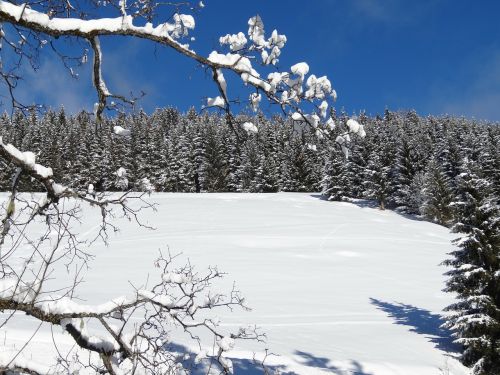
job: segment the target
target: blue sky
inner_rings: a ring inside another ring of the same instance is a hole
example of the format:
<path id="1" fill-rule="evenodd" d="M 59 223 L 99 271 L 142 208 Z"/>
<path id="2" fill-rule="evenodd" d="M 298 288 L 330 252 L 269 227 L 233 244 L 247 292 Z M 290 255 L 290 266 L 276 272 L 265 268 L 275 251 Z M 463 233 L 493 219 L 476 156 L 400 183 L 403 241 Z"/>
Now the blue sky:
<path id="1" fill-rule="evenodd" d="M 281 54 L 280 65 L 284 71 L 298 61 L 307 61 L 315 74 L 329 76 L 339 95 L 336 107 L 352 114 L 364 109 L 369 114 L 381 113 L 387 108 L 394 110 L 414 108 L 420 114 L 452 114 L 500 121 L 500 27 L 498 20 L 500 0 L 471 1 L 461 0 L 308 0 L 267 0 L 237 1 L 205 0 L 206 7 L 195 15 L 197 26 L 193 34 L 197 40 L 190 45 L 199 53 L 206 55 L 218 46 L 219 36 L 240 31 L 246 32 L 248 18 L 258 13 L 262 18 L 269 33 L 275 28 L 289 39 Z M 185 110 L 193 105 L 200 109 L 204 97 L 217 95 L 217 90 L 204 71 L 189 60 L 166 48 L 156 48 L 152 43 L 124 38 L 102 38 L 104 55 L 104 76 L 111 90 L 124 92 L 144 90 L 147 94 L 140 104 L 148 112 L 157 107 L 172 106 Z M 80 79 L 76 81 L 64 74 L 55 58 L 48 55 L 41 60 L 41 69 L 36 73 L 26 73 L 26 83 L 21 88 L 21 95 L 28 101 L 43 98 L 46 104 L 56 107 L 64 105 L 71 113 L 81 108 L 91 109 L 95 99 L 90 84 L 90 69 L 86 67 L 80 71 Z M 231 81 L 233 93 L 240 93 L 239 82 Z"/>

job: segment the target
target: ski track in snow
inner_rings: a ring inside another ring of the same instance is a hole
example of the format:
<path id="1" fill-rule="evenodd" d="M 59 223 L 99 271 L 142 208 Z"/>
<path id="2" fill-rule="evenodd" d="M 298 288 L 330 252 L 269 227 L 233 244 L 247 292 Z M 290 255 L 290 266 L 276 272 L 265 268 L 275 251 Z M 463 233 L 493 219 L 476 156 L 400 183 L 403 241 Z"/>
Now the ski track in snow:
<path id="1" fill-rule="evenodd" d="M 450 341 L 438 329 L 441 309 L 453 301 L 453 297 L 442 292 L 445 269 L 439 265 L 453 248 L 449 241 L 455 237 L 447 229 L 430 223 L 409 219 L 395 213 L 343 202 L 328 202 L 306 193 L 271 194 L 153 194 L 150 200 L 159 204 L 157 213 L 143 211 L 142 216 L 144 222 L 158 228 L 152 232 L 126 221 L 118 221 L 122 231 L 109 237 L 109 248 L 97 242 L 91 247 L 96 256 L 80 290 L 80 296 L 90 303 L 99 303 L 130 291 L 128 280 L 138 286 L 144 283 L 159 249 L 180 253 L 200 270 L 214 264 L 227 273 L 222 288 L 230 287 L 234 279 L 253 309 L 250 313 L 220 311 L 221 326 L 229 329 L 254 324 L 267 333 L 268 341 L 264 346 L 243 341 L 229 355 L 244 374 L 259 374 L 257 370 L 248 372 L 249 359 L 266 348 L 280 355 L 267 361 L 270 366 L 292 374 L 385 375 L 442 375 L 440 368 L 449 367 L 449 375 L 465 375 L 469 372 L 446 353 L 444 343 Z M 0 330 L 0 339 L 6 337 L 19 348 L 23 337 L 28 335 L 29 317 L 18 315 L 10 328 Z M 92 239 L 98 229 L 99 210 L 85 208 L 80 238 Z M 38 333 L 31 345 L 35 358 L 51 341 L 50 330 Z M 101 288 L 104 281 L 108 288 Z"/>

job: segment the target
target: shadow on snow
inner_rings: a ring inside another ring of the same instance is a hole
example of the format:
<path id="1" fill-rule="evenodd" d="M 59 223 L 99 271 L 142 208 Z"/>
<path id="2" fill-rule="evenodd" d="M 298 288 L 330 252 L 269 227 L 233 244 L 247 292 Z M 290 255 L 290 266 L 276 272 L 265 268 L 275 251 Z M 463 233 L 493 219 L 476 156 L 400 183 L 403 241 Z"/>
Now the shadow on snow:
<path id="1" fill-rule="evenodd" d="M 358 362 L 354 360 L 350 361 L 349 371 L 344 368 L 340 368 L 330 364 L 330 359 L 322 357 L 318 357 L 306 352 L 300 351 L 296 351 L 294 354 L 302 359 L 298 360 L 302 365 L 314 368 L 325 370 L 329 373 L 337 374 L 341 375 L 345 374 L 354 375 L 372 375 L 372 373 L 365 372 L 362 365 Z"/>
<path id="2" fill-rule="evenodd" d="M 373 209 L 380 210 L 379 205 L 376 200 L 365 199 L 351 198 L 347 198 L 340 201 L 331 201 L 332 202 L 337 202 L 350 203 L 357 206 L 361 208 L 368 208 Z M 386 207 L 386 211 L 393 212 L 407 219 L 417 221 L 423 221 L 432 222 L 427 220 L 420 216 L 413 214 L 406 213 L 393 208 L 389 206 L 390 207 Z M 312 197 L 317 199 L 326 201 L 330 202 L 325 196 L 320 193 L 315 193 L 310 195 Z"/>
<path id="3" fill-rule="evenodd" d="M 388 316 L 394 319 L 395 323 L 411 327 L 410 331 L 426 336 L 434 345 L 437 349 L 453 354 L 460 353 L 460 346 L 454 343 L 451 331 L 440 326 L 445 322 L 441 315 L 433 313 L 427 310 L 410 305 L 401 303 L 391 303 L 378 300 L 374 298 L 370 298 L 371 303 L 381 310 L 388 314 Z"/>
<path id="4" fill-rule="evenodd" d="M 342 375 L 374 375 L 365 371 L 360 363 L 356 361 L 350 361 L 348 369 L 335 366 L 331 363 L 330 359 L 316 356 L 310 353 L 302 351 L 295 351 L 294 355 L 298 363 L 305 367 L 323 370 L 327 373 Z M 262 375 L 279 373 L 281 375 L 306 375 L 303 373 L 297 373 L 293 371 L 288 371 L 286 365 L 275 365 L 265 364 L 266 372 L 261 363 L 253 359 L 232 358 L 229 353 L 228 358 L 232 361 L 233 367 L 233 373 L 236 375 Z M 189 373 L 195 375 L 207 375 L 208 365 L 196 365 L 195 360 L 196 354 L 184 346 L 175 343 L 171 343 L 163 347 L 167 350 L 178 355 L 183 358 L 182 363 L 185 369 L 189 369 Z"/>

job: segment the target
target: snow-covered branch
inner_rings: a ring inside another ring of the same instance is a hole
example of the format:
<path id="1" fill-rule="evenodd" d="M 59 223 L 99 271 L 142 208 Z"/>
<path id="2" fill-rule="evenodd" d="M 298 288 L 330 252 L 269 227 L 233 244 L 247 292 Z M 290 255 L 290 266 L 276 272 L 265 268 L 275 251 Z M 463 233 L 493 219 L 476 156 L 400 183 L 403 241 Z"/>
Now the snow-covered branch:
<path id="1" fill-rule="evenodd" d="M 89 41 L 94 53 L 93 66 L 93 84 L 97 93 L 98 100 L 95 106 L 96 119 L 102 122 L 102 112 L 108 107 L 107 98 L 113 98 L 130 105 L 136 103 L 134 99 L 128 100 L 123 96 L 111 93 L 105 83 L 102 73 L 103 54 L 99 42 L 99 36 L 126 36 L 149 40 L 164 46 L 172 48 L 181 54 L 212 70 L 214 81 L 218 88 L 220 96 L 208 99 L 207 105 L 223 108 L 230 116 L 230 98 L 223 70 L 231 71 L 240 77 L 244 84 L 254 88 L 255 92 L 250 94 L 249 103 L 253 109 L 257 110 L 263 94 L 271 103 L 279 105 L 285 114 L 302 111 L 300 107 L 302 101 L 310 102 L 321 101 L 316 107 L 316 112 L 302 116 L 302 120 L 319 133 L 320 117 L 325 118 L 329 99 L 335 101 L 337 94 L 326 76 L 318 77 L 309 73 L 309 65 L 303 61 L 292 66 L 289 72 L 274 70 L 266 76 L 256 70 L 258 60 L 262 68 L 271 65 L 277 66 L 282 49 L 287 41 L 286 36 L 279 34 L 275 29 L 266 40 L 263 20 L 258 16 L 252 17 L 248 22 L 248 40 L 244 33 L 230 34 L 220 38 L 221 46 L 229 46 L 229 52 L 212 51 L 207 58 L 195 52 L 188 45 L 181 42 L 195 26 L 195 21 L 192 15 L 174 13 L 172 21 L 155 24 L 148 22 L 141 26 L 135 25 L 136 17 L 127 13 L 125 1 L 120 2 L 119 8 L 120 16 L 113 18 L 102 18 L 86 19 L 54 17 L 26 6 L 0 1 L 0 20 L 13 25 L 56 38 L 63 36 L 80 38 Z M 234 121 L 234 117 L 229 116 L 230 121 Z"/>

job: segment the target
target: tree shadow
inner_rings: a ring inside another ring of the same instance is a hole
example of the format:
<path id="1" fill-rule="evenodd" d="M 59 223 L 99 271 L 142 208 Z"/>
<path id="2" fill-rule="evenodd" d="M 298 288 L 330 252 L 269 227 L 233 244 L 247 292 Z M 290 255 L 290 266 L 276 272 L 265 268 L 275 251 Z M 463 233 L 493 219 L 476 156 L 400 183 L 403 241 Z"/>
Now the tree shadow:
<path id="1" fill-rule="evenodd" d="M 297 362 L 306 367 L 319 369 L 331 374 L 342 375 L 374 375 L 365 371 L 360 363 L 356 361 L 350 361 L 348 368 L 340 368 L 331 364 L 331 360 L 328 358 L 316 356 L 310 353 L 302 351 L 295 351 L 294 354 L 299 357 Z M 250 358 L 232 358 L 229 352 L 228 358 L 232 361 L 233 368 L 234 375 L 263 375 L 279 373 L 281 375 L 306 375 L 306 373 L 300 372 L 288 371 L 285 365 L 272 365 L 264 362 L 265 370 L 261 362 Z M 188 369 L 190 374 L 195 375 L 207 375 L 210 364 L 207 362 L 199 364 L 196 363 L 196 354 L 188 348 L 182 345 L 174 343 L 168 343 L 163 348 L 171 353 L 175 353 L 180 358 L 182 358 L 181 362 L 185 369 Z"/>
<path id="2" fill-rule="evenodd" d="M 331 202 L 339 202 L 350 203 L 357 206 L 361 208 L 368 208 L 373 209 L 380 210 L 379 206 L 377 201 L 368 199 L 352 198 L 347 198 L 343 200 L 339 201 L 330 201 L 323 195 L 319 193 L 313 193 L 315 194 L 310 194 L 310 196 L 317 199 L 326 201 Z M 431 222 L 420 216 L 399 211 L 393 207 L 389 206 L 386 207 L 386 211 L 393 212 L 407 219 L 415 221 L 424 221 Z"/>
<path id="3" fill-rule="evenodd" d="M 358 362 L 353 360 L 350 363 L 349 370 L 342 369 L 338 367 L 331 364 L 331 360 L 327 358 L 323 357 L 314 356 L 313 354 L 301 351 L 295 351 L 295 355 L 302 357 L 300 363 L 308 367 L 323 369 L 334 374 L 342 375 L 346 374 L 353 375 L 374 375 L 371 373 L 369 373 L 364 370 L 362 365 Z"/>
<path id="4" fill-rule="evenodd" d="M 328 201 L 328 198 L 322 194 L 320 193 L 314 193 L 309 195 L 312 197 L 320 200 Z"/>
<path id="5" fill-rule="evenodd" d="M 411 327 L 410 331 L 426 336 L 433 345 L 438 349 L 448 353 L 451 355 L 460 353 L 460 345 L 453 342 L 452 332 L 448 329 L 442 327 L 444 320 L 441 315 L 432 313 L 428 310 L 422 309 L 411 305 L 400 303 L 391 303 L 378 300 L 374 298 L 370 298 L 371 303 L 381 310 L 388 314 L 388 316 L 394 319 L 396 324 L 405 325 Z"/>
<path id="6" fill-rule="evenodd" d="M 247 358 L 232 358 L 229 354 L 227 358 L 231 360 L 233 367 L 233 373 L 236 375 L 262 375 L 278 373 L 281 375 L 300 375 L 293 372 L 285 372 L 285 366 L 281 365 L 273 365 L 265 364 L 265 369 L 262 363 L 256 360 Z M 180 362 L 185 369 L 189 370 L 189 374 L 194 375 L 205 375 L 213 373 L 209 371 L 210 366 L 217 373 L 218 373 L 214 364 L 207 361 L 196 362 L 196 353 L 185 346 L 174 343 L 167 343 L 163 348 L 169 352 L 174 353 L 181 359 Z"/>

